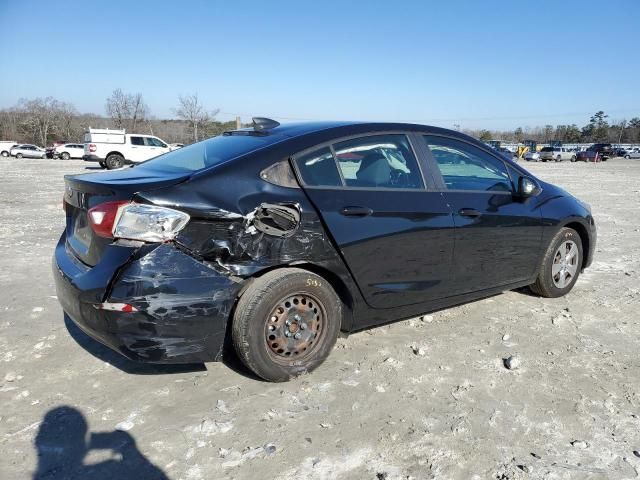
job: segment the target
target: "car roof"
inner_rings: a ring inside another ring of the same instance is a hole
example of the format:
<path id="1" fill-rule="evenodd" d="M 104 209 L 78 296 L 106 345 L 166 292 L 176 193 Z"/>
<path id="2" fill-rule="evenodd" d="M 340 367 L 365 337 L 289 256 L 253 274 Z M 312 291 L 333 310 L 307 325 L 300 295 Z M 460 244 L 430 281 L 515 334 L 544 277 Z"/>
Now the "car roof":
<path id="1" fill-rule="evenodd" d="M 272 137 L 269 143 L 276 143 L 288 140 L 309 146 L 313 144 L 349 136 L 379 132 L 401 131 L 418 132 L 429 134 L 441 134 L 456 137 L 475 144 L 484 148 L 492 148 L 478 140 L 461 132 L 438 127 L 411 123 L 389 122 L 339 121 L 316 121 L 312 122 L 287 123 L 259 131 L 260 135 Z M 249 134 L 256 132 L 255 128 L 244 128 L 244 129 L 228 131 L 227 134 L 241 134 L 245 132 Z"/>

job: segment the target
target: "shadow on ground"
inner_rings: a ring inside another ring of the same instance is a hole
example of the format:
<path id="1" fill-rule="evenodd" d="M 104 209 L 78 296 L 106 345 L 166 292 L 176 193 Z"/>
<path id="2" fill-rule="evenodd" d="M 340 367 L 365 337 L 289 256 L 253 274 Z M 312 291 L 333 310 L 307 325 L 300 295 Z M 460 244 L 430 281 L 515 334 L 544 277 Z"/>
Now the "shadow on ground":
<path id="1" fill-rule="evenodd" d="M 134 438 L 127 432 L 115 430 L 110 432 L 90 432 L 86 420 L 80 411 L 70 406 L 60 406 L 47 412 L 40 426 L 35 442 L 38 458 L 38 462 L 33 480 L 58 479 L 132 479 L 169 480 L 163 471 L 151 463 L 138 449 Z M 91 462 L 91 456 L 99 458 Z"/>

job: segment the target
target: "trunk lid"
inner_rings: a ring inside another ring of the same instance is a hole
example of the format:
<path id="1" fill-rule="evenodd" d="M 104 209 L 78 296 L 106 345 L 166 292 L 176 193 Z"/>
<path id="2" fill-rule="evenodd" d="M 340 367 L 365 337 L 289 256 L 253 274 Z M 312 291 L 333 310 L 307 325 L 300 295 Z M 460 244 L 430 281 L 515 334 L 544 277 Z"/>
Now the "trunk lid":
<path id="1" fill-rule="evenodd" d="M 182 182 L 189 178 L 190 174 L 180 173 L 152 172 L 147 169 L 126 168 L 109 172 L 65 176 L 65 187 L 64 198 L 66 217 L 66 239 L 68 248 L 72 254 L 85 264 L 92 267 L 98 264 L 106 247 L 114 240 L 101 237 L 95 234 L 89 223 L 88 210 L 104 202 L 124 201 L 131 200 L 136 193 L 168 187 Z"/>

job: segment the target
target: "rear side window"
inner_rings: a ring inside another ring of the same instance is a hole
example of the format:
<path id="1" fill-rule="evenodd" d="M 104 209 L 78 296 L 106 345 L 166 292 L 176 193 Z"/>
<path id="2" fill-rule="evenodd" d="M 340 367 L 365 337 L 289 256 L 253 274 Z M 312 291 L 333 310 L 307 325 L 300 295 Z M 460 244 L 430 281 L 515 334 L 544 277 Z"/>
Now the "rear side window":
<path id="1" fill-rule="evenodd" d="M 136 137 L 132 136 L 131 138 L 130 136 L 131 144 L 133 145 L 140 146 L 144 146 L 144 138 L 142 137 Z"/>
<path id="2" fill-rule="evenodd" d="M 341 186 L 342 184 L 332 153 L 329 147 L 325 147 L 295 158 L 296 163 L 304 183 L 309 186 Z"/>
<path id="3" fill-rule="evenodd" d="M 401 188 L 416 189 L 423 188 L 420 172 L 406 135 L 398 134 L 387 134 L 362 137 L 341 142 L 334 145 L 335 155 L 347 187 Z"/>
<path id="4" fill-rule="evenodd" d="M 445 137 L 431 136 L 425 136 L 426 141 L 439 169 L 447 188 L 453 190 L 488 191 L 501 191 L 512 192 L 511 180 L 504 162 L 481 149 L 465 142 Z"/>
<path id="5" fill-rule="evenodd" d="M 134 167 L 152 170 L 187 172 L 193 172 L 222 163 L 271 145 L 280 141 L 282 137 L 274 135 L 264 135 L 238 134 L 225 134 L 178 149 L 138 164 Z"/>

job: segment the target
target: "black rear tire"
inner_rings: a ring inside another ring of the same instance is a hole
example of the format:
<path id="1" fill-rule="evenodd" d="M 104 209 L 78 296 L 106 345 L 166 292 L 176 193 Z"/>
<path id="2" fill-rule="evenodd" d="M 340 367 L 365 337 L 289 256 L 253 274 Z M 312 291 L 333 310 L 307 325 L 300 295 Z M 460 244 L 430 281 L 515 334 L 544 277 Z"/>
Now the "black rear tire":
<path id="1" fill-rule="evenodd" d="M 70 158 L 70 154 L 67 152 L 63 152 L 61 155 L 61 159 L 64 160 L 69 160 Z"/>
<path id="2" fill-rule="evenodd" d="M 124 159 L 121 155 L 115 154 L 110 154 L 106 159 L 105 163 L 107 168 L 110 169 L 114 169 L 121 168 L 124 164 Z"/>
<path id="3" fill-rule="evenodd" d="M 16 156 L 16 158 L 20 159 L 23 158 L 23 154 L 19 153 L 17 153 Z"/>
<path id="4" fill-rule="evenodd" d="M 235 350 L 242 362 L 258 376 L 268 381 L 282 382 L 314 370 L 326 359 L 336 342 L 342 318 L 342 302 L 328 282 L 318 275 L 297 268 L 284 268 L 269 272 L 255 280 L 240 298 L 236 306 L 232 327 L 232 337 Z"/>
<path id="5" fill-rule="evenodd" d="M 582 267 L 583 253 L 583 248 L 581 239 L 579 235 L 574 229 L 564 227 L 552 239 L 544 256 L 540 266 L 538 276 L 534 284 L 530 285 L 530 289 L 539 296 L 550 298 L 554 298 L 566 295 L 574 286 L 579 276 Z M 562 245 L 568 243 L 572 243 L 576 245 L 578 251 L 575 265 L 576 269 L 569 282 L 562 286 L 558 286 L 554 280 L 553 267 L 554 269 L 554 261 L 559 249 Z"/>
<path id="6" fill-rule="evenodd" d="M 102 162 L 99 162 L 100 167 L 102 168 L 106 168 L 106 163 L 101 161 Z"/>

